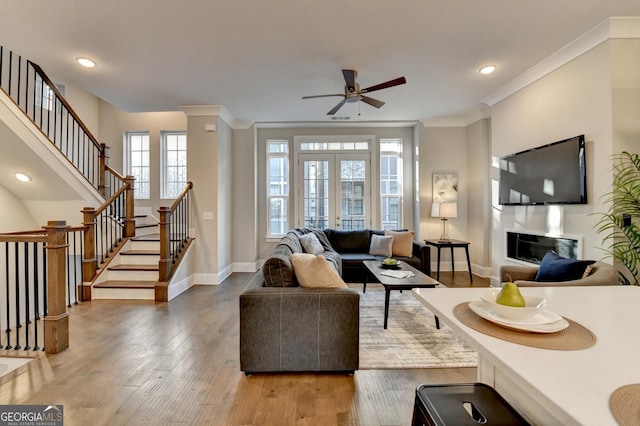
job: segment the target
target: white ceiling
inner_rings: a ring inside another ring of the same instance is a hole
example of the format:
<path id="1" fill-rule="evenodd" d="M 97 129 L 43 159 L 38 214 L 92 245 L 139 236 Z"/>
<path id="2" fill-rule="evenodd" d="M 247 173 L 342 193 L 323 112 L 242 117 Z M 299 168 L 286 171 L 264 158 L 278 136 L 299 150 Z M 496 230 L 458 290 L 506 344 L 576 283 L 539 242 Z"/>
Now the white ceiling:
<path id="1" fill-rule="evenodd" d="M 362 103 L 347 104 L 336 114 L 357 121 L 402 120 L 425 120 L 466 116 L 482 108 L 482 100 L 564 46 L 612 16 L 640 16 L 640 0 L 321 0 L 100 0 L 33 0 L 3 2 L 0 18 L 0 44 L 38 63 L 54 80 L 78 86 L 127 111 L 170 111 L 186 105 L 223 105 L 235 119 L 250 122 L 330 121 L 326 114 L 341 98 L 301 100 L 301 96 L 343 92 L 342 68 L 358 69 L 358 82 L 365 87 L 405 75 L 408 84 L 376 92 L 369 95 L 387 103 L 379 110 Z M 99 63 L 95 69 L 82 69 L 73 61 L 76 56 L 89 56 Z M 488 62 L 500 66 L 492 76 L 482 76 L 476 71 Z"/>

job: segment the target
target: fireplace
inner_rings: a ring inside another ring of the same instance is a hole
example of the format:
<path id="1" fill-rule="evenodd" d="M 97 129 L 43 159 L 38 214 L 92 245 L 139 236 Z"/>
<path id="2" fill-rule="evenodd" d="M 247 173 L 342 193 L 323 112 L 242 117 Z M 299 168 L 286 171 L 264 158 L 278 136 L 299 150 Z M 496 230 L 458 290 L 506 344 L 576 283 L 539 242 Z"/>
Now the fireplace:
<path id="1" fill-rule="evenodd" d="M 568 258 L 577 259 L 581 257 L 581 238 L 572 236 L 551 236 L 529 232 L 511 231 L 506 231 L 506 257 L 510 259 L 535 264 L 539 264 L 546 253 L 551 249 L 561 256 Z"/>

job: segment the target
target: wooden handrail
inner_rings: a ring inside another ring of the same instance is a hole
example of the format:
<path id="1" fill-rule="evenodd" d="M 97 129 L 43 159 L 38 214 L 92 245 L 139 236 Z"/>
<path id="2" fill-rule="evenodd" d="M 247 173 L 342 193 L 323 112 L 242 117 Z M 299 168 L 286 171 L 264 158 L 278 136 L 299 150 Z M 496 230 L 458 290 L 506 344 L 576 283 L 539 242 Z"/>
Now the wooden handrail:
<path id="1" fill-rule="evenodd" d="M 117 178 L 121 181 L 124 182 L 126 179 L 126 177 L 122 175 L 117 171 L 110 166 L 109 165 L 105 165 L 105 170 L 106 170 L 110 172 Z"/>
<path id="2" fill-rule="evenodd" d="M 160 207 L 158 211 L 159 215 L 160 249 L 159 272 L 159 283 L 165 283 L 169 281 L 174 270 L 175 266 L 192 240 L 189 236 L 189 214 L 188 196 L 193 187 L 193 183 L 189 180 L 183 190 L 172 204 L 171 207 Z M 167 301 L 166 286 L 156 286 L 155 301 Z M 184 208 L 180 207 L 181 203 L 185 203 Z"/>
<path id="3" fill-rule="evenodd" d="M 0 242 L 47 242 L 47 235 L 46 233 L 42 235 L 0 235 Z"/>
<path id="4" fill-rule="evenodd" d="M 193 183 L 190 181 L 188 181 L 185 187 L 181 193 L 178 196 L 174 202 L 169 209 L 170 211 L 174 211 L 180 203 L 182 200 L 193 187 Z"/>
<path id="5" fill-rule="evenodd" d="M 129 188 L 129 184 L 126 184 L 117 191 L 99 207 L 95 210 L 95 214 L 96 216 L 101 213 L 107 208 L 123 193 Z"/>
<path id="6" fill-rule="evenodd" d="M 69 112 L 74 118 L 78 124 L 87 135 L 94 145 L 102 152 L 103 147 L 102 146 L 80 118 L 79 116 L 59 91 L 56 86 L 49 78 L 39 65 L 38 65 L 33 62 L 28 60 L 28 62 L 40 76 L 44 82 L 48 85 L 50 90 L 54 92 L 56 96 L 61 103 Z"/>
<path id="7" fill-rule="evenodd" d="M 16 231 L 0 233 L 0 236 L 17 235 L 33 235 L 46 234 L 47 230 L 39 229 L 41 230 L 36 230 Z"/>
<path id="8" fill-rule="evenodd" d="M 39 229 L 37 230 L 14 231 L 8 232 L 0 233 L 0 241 L 4 241 L 1 239 L 4 237 L 10 236 L 31 235 L 35 236 L 42 235 L 46 235 L 47 231 L 44 229 Z M 85 230 L 85 226 L 77 226 L 75 227 L 68 227 L 66 232 L 73 232 Z"/>

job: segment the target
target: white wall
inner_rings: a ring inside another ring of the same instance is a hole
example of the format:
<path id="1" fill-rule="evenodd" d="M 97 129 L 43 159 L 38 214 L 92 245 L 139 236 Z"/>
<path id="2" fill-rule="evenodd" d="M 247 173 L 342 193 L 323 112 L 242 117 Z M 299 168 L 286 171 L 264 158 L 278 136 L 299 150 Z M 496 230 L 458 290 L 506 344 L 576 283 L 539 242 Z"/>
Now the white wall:
<path id="1" fill-rule="evenodd" d="M 99 122 L 100 98 L 74 85 L 64 82 L 65 90 L 64 96 L 74 110 L 93 135 L 94 137 L 98 138 L 99 132 Z"/>
<path id="2" fill-rule="evenodd" d="M 257 251 L 256 206 L 257 202 L 256 161 L 256 154 L 254 128 L 233 130 L 232 155 L 232 203 L 233 207 L 232 224 L 232 257 L 235 271 L 251 272 L 256 270 Z"/>
<path id="3" fill-rule="evenodd" d="M 614 66 L 612 70 L 612 82 L 613 90 L 612 97 L 613 119 L 613 134 L 614 152 L 618 153 L 626 150 L 631 152 L 640 153 L 640 39 L 635 39 L 611 40 L 611 56 Z"/>
<path id="4" fill-rule="evenodd" d="M 84 218 L 82 211 L 85 207 L 95 207 L 86 201 L 82 200 L 37 201 L 32 200 L 23 200 L 24 205 L 28 210 L 35 221 L 40 226 L 46 225 L 50 220 L 65 220 L 67 225 L 72 226 L 82 226 Z"/>
<path id="5" fill-rule="evenodd" d="M 232 271 L 232 243 L 234 238 L 232 234 L 233 200 L 234 195 L 241 196 L 241 194 L 233 194 L 232 150 L 231 129 L 223 120 L 219 119 L 217 126 L 217 175 L 218 189 L 217 196 L 218 200 L 217 217 L 217 236 L 218 272 L 220 281 L 227 277 Z"/>
<path id="6" fill-rule="evenodd" d="M 491 276 L 491 181 L 490 177 L 491 151 L 490 119 L 481 119 L 468 126 L 466 130 L 467 187 L 467 237 L 470 244 L 469 249 L 473 272 L 482 276 Z"/>
<path id="7" fill-rule="evenodd" d="M 126 131 L 148 131 L 150 144 L 150 171 L 151 175 L 150 196 L 149 200 L 136 199 L 136 207 L 145 207 L 150 208 L 154 216 L 157 216 L 157 210 L 162 206 L 170 206 L 173 200 L 160 199 L 160 138 L 161 131 L 187 131 L 187 118 L 183 112 L 164 112 L 128 113 L 101 99 L 99 107 L 99 133 L 98 138 L 101 143 L 105 143 L 109 148 L 109 165 L 124 175 L 123 160 L 123 136 Z M 189 138 L 187 138 L 188 151 L 191 147 Z M 190 165 L 188 160 L 187 169 Z"/>
<path id="8" fill-rule="evenodd" d="M 2 209 L 0 209 L 0 232 L 9 232 L 31 230 L 39 230 L 42 226 L 46 224 L 48 219 L 43 222 L 39 222 L 34 219 L 22 202 L 4 187 L 0 185 L 0 205 L 2 205 Z"/>
<path id="9" fill-rule="evenodd" d="M 195 231 L 195 249 L 191 259 L 191 268 L 196 274 L 196 284 L 214 284 L 219 283 L 218 271 L 225 265 L 220 265 L 219 251 L 218 216 L 220 184 L 218 170 L 219 163 L 218 150 L 218 133 L 205 131 L 205 125 L 218 124 L 218 118 L 213 116 L 189 116 L 187 129 L 188 145 L 188 179 L 193 182 L 192 213 L 192 226 Z M 205 213 L 213 215 L 211 219 L 205 218 Z"/>
<path id="10" fill-rule="evenodd" d="M 492 156 L 497 157 L 582 134 L 586 137 L 588 205 L 545 206 L 499 206 L 497 200 L 497 169 L 492 170 L 493 187 L 492 204 L 492 253 L 493 279 L 497 280 L 499 266 L 505 262 L 505 230 L 511 228 L 547 233 L 558 229 L 560 234 L 583 236 L 584 259 L 600 259 L 604 254 L 599 248 L 602 239 L 593 231 L 597 218 L 593 213 L 605 211 L 601 196 L 611 187 L 610 159 L 612 152 L 611 42 L 605 42 L 495 105 L 491 108 Z M 552 221 L 553 214 L 559 214 L 560 222 Z"/>
<path id="11" fill-rule="evenodd" d="M 469 187 L 467 173 L 467 140 L 465 127 L 420 127 L 420 165 L 419 176 L 420 186 L 419 190 L 420 210 L 420 234 L 422 239 L 438 239 L 442 233 L 442 221 L 438 218 L 431 217 L 433 173 L 438 172 L 455 172 L 458 176 L 458 185 L 457 218 L 448 219 L 448 235 L 453 239 L 469 241 L 469 237 L 467 221 Z M 444 250 L 441 254 L 441 271 L 450 270 L 450 251 Z M 465 255 L 460 249 L 460 253 L 455 252 L 457 270 L 467 270 Z M 432 248 L 432 267 L 435 271 L 436 251 Z"/>

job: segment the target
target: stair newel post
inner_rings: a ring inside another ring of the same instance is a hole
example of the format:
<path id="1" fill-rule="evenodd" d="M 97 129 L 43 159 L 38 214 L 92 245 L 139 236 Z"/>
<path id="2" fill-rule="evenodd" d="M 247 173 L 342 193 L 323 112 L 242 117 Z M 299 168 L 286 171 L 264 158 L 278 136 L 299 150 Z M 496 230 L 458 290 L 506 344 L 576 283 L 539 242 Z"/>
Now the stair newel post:
<path id="1" fill-rule="evenodd" d="M 171 269 L 170 238 L 170 222 L 172 211 L 169 207 L 160 207 L 159 211 L 159 222 L 160 244 L 159 276 L 159 282 L 165 282 L 169 280 Z"/>
<path id="2" fill-rule="evenodd" d="M 69 329 L 66 299 L 66 261 L 67 249 L 66 234 L 68 227 L 65 221 L 49 221 L 48 225 L 43 228 L 47 230 L 47 243 L 46 247 L 48 260 L 47 277 L 47 311 L 44 319 L 45 341 L 45 354 L 58 354 L 69 347 Z"/>
<path id="3" fill-rule="evenodd" d="M 91 286 L 85 286 L 84 283 L 90 283 L 93 279 L 97 269 L 96 244 L 95 236 L 96 234 L 96 210 L 91 207 L 85 207 L 83 210 L 83 224 L 85 228 L 83 233 L 84 255 L 82 261 L 82 280 L 83 280 L 81 293 L 83 300 L 91 300 Z"/>
<path id="4" fill-rule="evenodd" d="M 125 233 L 124 237 L 135 237 L 136 233 L 135 226 L 134 213 L 135 209 L 134 192 L 134 186 L 135 176 L 127 175 L 125 179 L 125 185 L 127 185 L 127 188 L 125 192 L 125 213 L 126 217 L 125 222 Z"/>
<path id="5" fill-rule="evenodd" d="M 107 148 L 106 144 L 102 143 L 101 142 L 100 147 L 101 147 L 99 157 L 99 184 L 98 189 L 101 194 L 106 197 L 106 172 L 107 158 L 106 151 L 107 153 Z"/>

